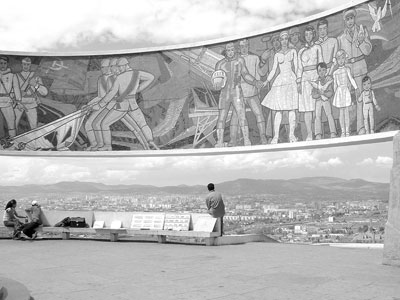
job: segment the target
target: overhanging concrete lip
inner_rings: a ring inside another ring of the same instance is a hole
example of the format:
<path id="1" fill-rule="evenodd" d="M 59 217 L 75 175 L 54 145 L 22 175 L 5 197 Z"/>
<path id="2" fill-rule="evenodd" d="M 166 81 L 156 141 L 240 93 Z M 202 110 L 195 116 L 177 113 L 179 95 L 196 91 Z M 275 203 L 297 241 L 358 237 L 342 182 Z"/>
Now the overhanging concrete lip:
<path id="1" fill-rule="evenodd" d="M 323 12 L 306 17 L 298 20 L 251 32 L 247 34 L 243 34 L 214 39 L 203 41 L 193 42 L 173 45 L 142 48 L 129 49 L 96 51 L 58 52 L 34 51 L 18 51 L 0 50 L 3 55 L 14 55 L 37 56 L 56 56 L 60 57 L 89 56 L 118 55 L 144 53 L 174 50 L 207 46 L 223 43 L 234 40 L 253 37 L 270 33 L 291 27 L 296 26 L 313 21 L 320 18 L 326 17 L 352 7 L 369 2 L 369 0 L 353 0 L 348 3 Z"/>
<path id="2" fill-rule="evenodd" d="M 309 141 L 303 141 L 292 143 L 288 143 L 261 145 L 235 147 L 215 148 L 193 149 L 152 150 L 122 151 L 35 151 L 10 151 L 4 150 L 0 151 L 0 156 L 46 157 L 92 157 L 96 158 L 103 157 L 114 157 L 118 158 L 125 157 L 145 157 L 190 156 L 210 156 L 236 154 L 245 154 L 271 152 L 277 152 L 314 149 L 371 144 L 375 143 L 390 142 L 399 131 L 390 131 L 366 135 L 360 135 L 341 138 L 326 139 Z"/>

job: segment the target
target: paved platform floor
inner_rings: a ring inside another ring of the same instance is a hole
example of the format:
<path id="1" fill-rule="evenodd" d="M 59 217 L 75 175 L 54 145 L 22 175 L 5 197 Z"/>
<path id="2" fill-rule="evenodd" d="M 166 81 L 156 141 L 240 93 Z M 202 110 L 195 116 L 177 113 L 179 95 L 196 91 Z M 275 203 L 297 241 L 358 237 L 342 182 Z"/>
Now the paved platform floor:
<path id="1" fill-rule="evenodd" d="M 48 240 L 24 241 L 0 240 L 0 275 L 22 283 L 30 290 L 35 300 L 48 300 L 71 299 L 77 300 L 98 299 L 110 300 L 155 299 L 204 299 L 235 300 L 264 299 L 328 300 L 333 299 L 354 300 L 359 299 L 400 300 L 400 268 L 382 265 L 382 249 L 365 249 L 271 243 L 253 243 L 212 247 L 176 244 L 162 244 L 143 242 L 119 242 L 115 243 L 89 240 Z"/>

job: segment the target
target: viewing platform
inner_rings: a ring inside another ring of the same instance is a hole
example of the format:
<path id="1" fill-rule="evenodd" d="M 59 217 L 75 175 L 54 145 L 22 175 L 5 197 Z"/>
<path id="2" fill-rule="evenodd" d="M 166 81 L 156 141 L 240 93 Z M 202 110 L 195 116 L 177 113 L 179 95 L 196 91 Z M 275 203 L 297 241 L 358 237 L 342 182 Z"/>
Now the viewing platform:
<path id="1" fill-rule="evenodd" d="M 16 241 L 8 239 L 0 239 L 2 258 L 0 277 L 5 277 L 19 282 L 25 285 L 35 300 L 74 299 L 78 300 L 97 299 L 129 300 L 134 299 L 215 299 L 224 300 L 275 299 L 318 300 L 341 299 L 364 300 L 368 299 L 385 300 L 400 300 L 400 268 L 382 264 L 383 248 L 342 248 L 336 247 L 273 243 L 251 243 L 213 247 L 184 244 L 137 242 L 116 242 L 71 239 L 67 241 L 52 239 Z"/>

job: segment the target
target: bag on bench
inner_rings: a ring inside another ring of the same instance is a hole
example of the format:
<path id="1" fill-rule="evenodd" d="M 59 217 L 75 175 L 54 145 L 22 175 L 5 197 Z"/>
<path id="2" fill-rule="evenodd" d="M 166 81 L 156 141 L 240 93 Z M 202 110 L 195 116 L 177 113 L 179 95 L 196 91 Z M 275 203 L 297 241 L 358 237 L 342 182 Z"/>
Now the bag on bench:
<path id="1" fill-rule="evenodd" d="M 68 226 L 78 228 L 84 228 L 89 226 L 86 223 L 85 218 L 79 217 L 71 217 L 70 220 L 70 225 Z"/>

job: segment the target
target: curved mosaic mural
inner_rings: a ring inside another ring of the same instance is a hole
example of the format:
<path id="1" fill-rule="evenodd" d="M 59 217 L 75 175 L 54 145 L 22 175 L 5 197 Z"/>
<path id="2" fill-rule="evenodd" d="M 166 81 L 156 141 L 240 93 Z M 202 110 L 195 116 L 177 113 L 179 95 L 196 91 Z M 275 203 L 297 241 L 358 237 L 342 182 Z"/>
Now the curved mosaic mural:
<path id="1" fill-rule="evenodd" d="M 0 137 L 2 150 L 31 151 L 104 151 L 215 148 L 258 145 L 340 138 L 396 129 L 391 124 L 400 124 L 400 0 L 379 0 L 369 2 L 292 27 L 247 38 L 190 48 L 127 54 L 74 56 L 0 55 Z"/>

